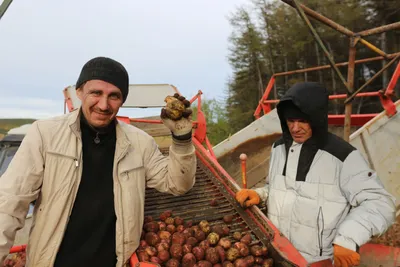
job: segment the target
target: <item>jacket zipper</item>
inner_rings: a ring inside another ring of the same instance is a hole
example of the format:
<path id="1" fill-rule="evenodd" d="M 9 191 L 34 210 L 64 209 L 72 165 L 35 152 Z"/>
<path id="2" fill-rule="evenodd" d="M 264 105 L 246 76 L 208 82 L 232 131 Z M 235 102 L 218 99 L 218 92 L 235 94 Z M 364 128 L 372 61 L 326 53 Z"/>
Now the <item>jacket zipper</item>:
<path id="1" fill-rule="evenodd" d="M 119 206 L 121 217 L 120 221 L 122 228 L 121 227 L 122 237 L 122 263 L 125 264 L 125 253 L 124 228 L 123 216 L 122 193 L 122 186 L 119 178 L 120 178 L 117 171 L 116 171 L 117 181 L 119 188 L 118 187 L 119 197 Z M 125 148 L 120 157 L 115 164 L 114 169 L 116 169 L 116 167 L 119 163 L 122 158 L 126 155 L 127 148 Z"/>
<path id="2" fill-rule="evenodd" d="M 62 234 L 59 239 L 57 243 L 57 252 L 60 246 L 66 231 L 69 219 L 70 216 L 73 208 L 77 192 L 79 189 L 79 184 L 75 194 L 74 199 L 69 210 L 67 218 Z M 75 182 L 78 182 L 80 173 L 78 168 L 79 166 L 79 161 L 83 161 L 82 160 L 82 153 L 78 156 L 74 157 L 66 155 L 63 155 L 61 156 L 65 156 L 74 160 L 76 169 L 76 178 Z M 51 259 L 52 264 L 54 264 L 56 257 L 57 253 L 56 252 L 53 256 L 52 261 Z M 50 152 L 51 153 L 60 155 L 62 154 Z"/>
<path id="3" fill-rule="evenodd" d="M 323 248 L 323 238 L 324 224 L 324 220 L 322 208 L 320 205 L 317 219 L 317 228 L 318 234 L 319 252 L 319 256 L 322 256 Z M 322 229 L 320 229 L 320 214 L 322 217 Z"/>

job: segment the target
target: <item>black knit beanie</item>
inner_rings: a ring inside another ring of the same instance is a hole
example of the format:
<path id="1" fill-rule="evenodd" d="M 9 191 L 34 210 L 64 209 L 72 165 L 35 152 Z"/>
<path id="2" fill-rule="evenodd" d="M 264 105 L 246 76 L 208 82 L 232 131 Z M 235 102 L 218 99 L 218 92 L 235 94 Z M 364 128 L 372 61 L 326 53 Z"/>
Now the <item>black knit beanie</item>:
<path id="1" fill-rule="evenodd" d="M 126 70 L 122 64 L 110 58 L 104 57 L 97 57 L 90 60 L 84 65 L 82 69 L 79 77 L 76 83 L 76 90 L 84 83 L 88 81 L 98 79 L 110 83 L 114 85 L 120 89 L 123 97 L 123 101 L 124 103 L 128 95 L 129 89 L 129 78 L 128 74 Z"/>

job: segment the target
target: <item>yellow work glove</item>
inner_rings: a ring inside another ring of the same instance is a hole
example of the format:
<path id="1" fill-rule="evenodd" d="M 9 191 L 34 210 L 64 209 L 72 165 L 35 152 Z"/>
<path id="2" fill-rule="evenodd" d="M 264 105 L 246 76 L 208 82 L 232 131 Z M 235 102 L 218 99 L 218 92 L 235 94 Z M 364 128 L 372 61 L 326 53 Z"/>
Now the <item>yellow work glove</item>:
<path id="1" fill-rule="evenodd" d="M 242 207 L 246 208 L 251 206 L 254 205 L 258 205 L 260 202 L 260 198 L 256 191 L 248 189 L 242 189 L 236 193 L 236 199 Z"/>
<path id="2" fill-rule="evenodd" d="M 334 247 L 334 266 L 337 267 L 345 267 L 358 266 L 360 263 L 360 254 L 355 251 L 346 248 L 335 244 Z"/>

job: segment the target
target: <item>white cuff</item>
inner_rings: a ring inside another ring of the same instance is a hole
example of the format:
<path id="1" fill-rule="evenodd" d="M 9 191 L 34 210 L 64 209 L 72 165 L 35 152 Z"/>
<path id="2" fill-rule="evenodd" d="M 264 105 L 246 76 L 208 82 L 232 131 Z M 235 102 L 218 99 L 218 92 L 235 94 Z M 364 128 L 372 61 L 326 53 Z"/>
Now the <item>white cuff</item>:
<path id="1" fill-rule="evenodd" d="M 337 235 L 334 240 L 333 243 L 351 250 L 355 251 L 359 250 L 356 248 L 358 247 L 356 243 L 351 239 L 344 236 L 338 235 Z"/>

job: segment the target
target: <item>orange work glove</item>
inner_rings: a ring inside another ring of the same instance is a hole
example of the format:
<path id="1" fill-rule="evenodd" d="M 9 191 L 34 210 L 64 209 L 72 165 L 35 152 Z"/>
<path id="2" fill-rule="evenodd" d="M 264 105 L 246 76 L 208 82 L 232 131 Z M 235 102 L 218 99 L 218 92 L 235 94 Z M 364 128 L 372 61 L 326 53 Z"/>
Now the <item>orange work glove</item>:
<path id="1" fill-rule="evenodd" d="M 337 267 L 345 267 L 358 266 L 360 263 L 360 256 L 358 252 L 343 247 L 335 244 L 334 247 L 334 266 Z"/>
<path id="2" fill-rule="evenodd" d="M 236 193 L 236 199 L 242 207 L 246 208 L 252 206 L 252 205 L 256 205 L 260 203 L 260 198 L 256 191 L 248 189 L 242 189 Z"/>

